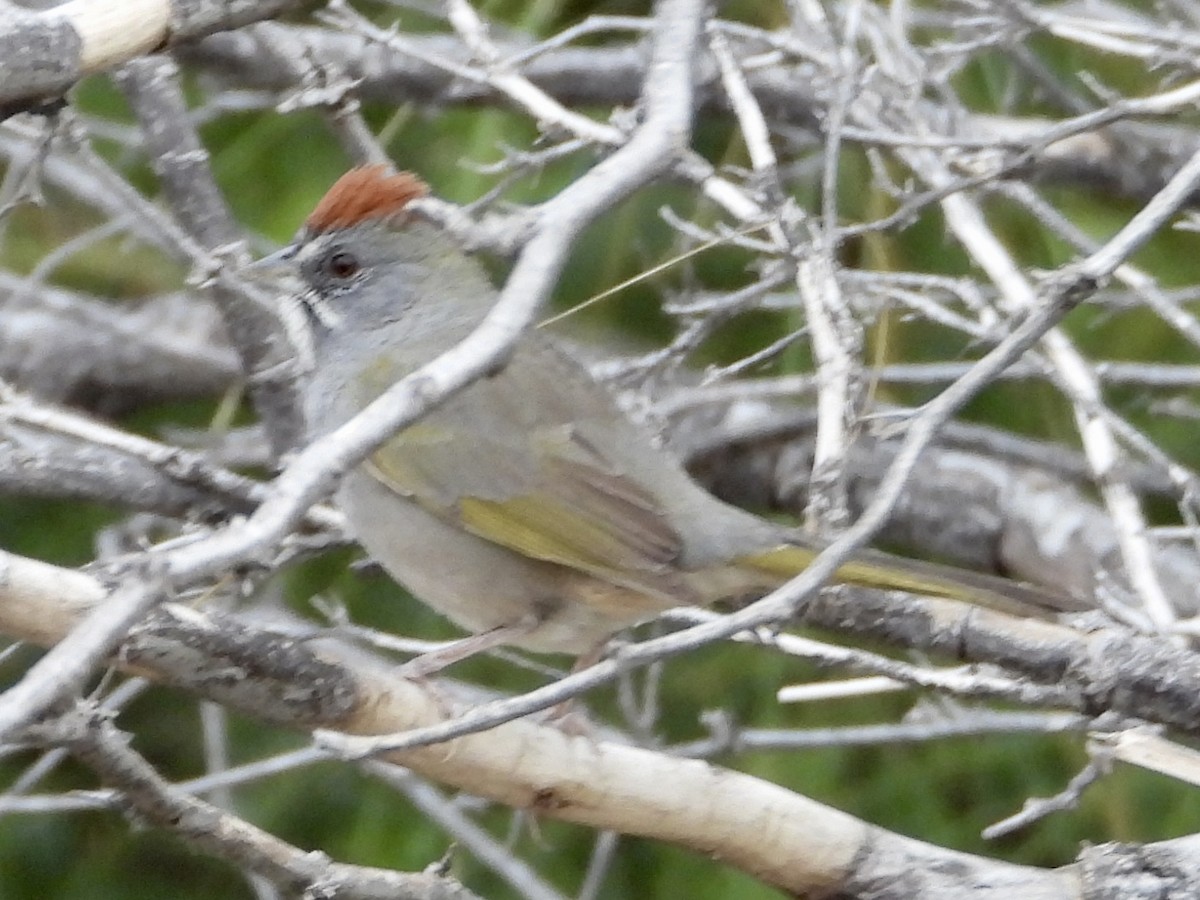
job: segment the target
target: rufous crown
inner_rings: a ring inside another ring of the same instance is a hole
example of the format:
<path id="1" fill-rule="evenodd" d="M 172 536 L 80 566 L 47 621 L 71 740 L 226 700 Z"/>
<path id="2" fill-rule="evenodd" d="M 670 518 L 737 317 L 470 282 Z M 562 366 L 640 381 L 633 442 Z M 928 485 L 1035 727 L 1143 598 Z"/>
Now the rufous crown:
<path id="1" fill-rule="evenodd" d="M 305 221 L 305 226 L 310 233 L 315 234 L 351 227 L 366 220 L 386 218 L 402 213 L 411 201 L 428 194 L 428 186 L 420 179 L 409 171 L 390 174 L 386 164 L 372 164 L 351 169 L 341 176 L 329 189 Z"/>

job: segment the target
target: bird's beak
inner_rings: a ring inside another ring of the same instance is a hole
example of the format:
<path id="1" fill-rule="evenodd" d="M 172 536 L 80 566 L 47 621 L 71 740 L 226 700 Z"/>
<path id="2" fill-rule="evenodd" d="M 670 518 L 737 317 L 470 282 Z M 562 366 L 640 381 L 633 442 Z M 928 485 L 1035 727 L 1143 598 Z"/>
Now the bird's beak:
<path id="1" fill-rule="evenodd" d="M 247 265 L 245 269 L 252 277 L 261 276 L 270 278 L 274 277 L 293 276 L 297 273 L 293 260 L 298 248 L 293 244 L 284 247 Z"/>

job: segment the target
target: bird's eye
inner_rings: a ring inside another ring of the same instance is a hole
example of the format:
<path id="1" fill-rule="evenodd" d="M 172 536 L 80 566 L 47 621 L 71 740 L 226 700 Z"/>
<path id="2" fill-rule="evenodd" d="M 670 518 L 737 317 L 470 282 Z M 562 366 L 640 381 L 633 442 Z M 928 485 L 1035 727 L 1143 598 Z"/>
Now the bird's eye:
<path id="1" fill-rule="evenodd" d="M 328 257 L 325 264 L 325 268 L 328 274 L 339 279 L 349 279 L 360 271 L 360 263 L 356 256 L 348 252 L 339 251 Z"/>

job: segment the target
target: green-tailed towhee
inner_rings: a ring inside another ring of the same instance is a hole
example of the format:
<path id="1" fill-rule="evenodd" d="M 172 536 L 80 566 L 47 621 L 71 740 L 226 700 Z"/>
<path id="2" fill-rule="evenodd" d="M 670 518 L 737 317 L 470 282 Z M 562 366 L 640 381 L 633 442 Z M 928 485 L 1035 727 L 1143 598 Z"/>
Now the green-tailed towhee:
<path id="1" fill-rule="evenodd" d="M 494 376 L 481 379 L 391 439 L 343 479 L 338 498 L 355 535 L 372 555 L 414 595 L 471 632 L 538 651 L 591 652 L 615 632 L 668 609 L 767 592 L 805 569 L 821 546 L 811 538 L 728 505 L 701 489 L 643 428 L 629 420 L 603 386 L 546 335 L 536 331 L 524 336 L 507 365 Z M 324 196 L 291 245 L 275 256 L 295 265 L 307 289 L 300 299 L 312 332 L 313 366 L 305 389 L 307 422 L 314 437 L 346 421 L 392 384 L 468 336 L 486 314 L 497 295 L 483 268 L 450 236 L 409 207 L 427 188 L 411 173 L 388 174 L 383 165 L 348 171 Z M 1021 613 L 1079 608 L 1072 599 L 1004 579 L 868 551 L 838 571 L 841 581 L 945 597 Z"/>

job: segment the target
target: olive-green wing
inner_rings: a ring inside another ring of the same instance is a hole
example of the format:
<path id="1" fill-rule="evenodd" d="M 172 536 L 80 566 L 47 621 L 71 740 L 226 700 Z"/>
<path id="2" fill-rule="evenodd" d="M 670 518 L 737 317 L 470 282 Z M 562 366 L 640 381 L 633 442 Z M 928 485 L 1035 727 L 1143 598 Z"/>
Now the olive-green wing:
<path id="1" fill-rule="evenodd" d="M 663 597 L 677 603 L 693 599 L 673 566 L 682 551 L 682 540 L 650 486 L 643 485 L 624 471 L 611 449 L 611 427 L 634 434 L 626 423 L 608 419 L 617 413 L 606 395 L 590 396 L 600 386 L 571 381 L 568 392 L 584 392 L 580 421 L 562 421 L 571 410 L 562 403 L 562 383 L 555 388 L 540 381 L 554 372 L 529 371 L 532 361 L 513 361 L 525 370 L 520 394 L 501 375 L 478 383 L 396 437 L 371 457 L 365 467 L 386 488 L 413 500 L 444 520 L 522 555 L 563 565 L 614 584 Z M 554 403 L 531 407 L 539 387 L 559 391 Z M 582 378 L 582 373 L 558 372 L 567 379 Z"/>

